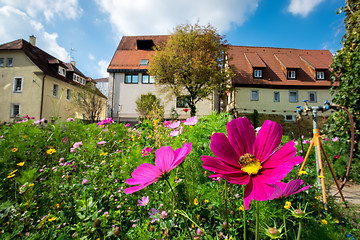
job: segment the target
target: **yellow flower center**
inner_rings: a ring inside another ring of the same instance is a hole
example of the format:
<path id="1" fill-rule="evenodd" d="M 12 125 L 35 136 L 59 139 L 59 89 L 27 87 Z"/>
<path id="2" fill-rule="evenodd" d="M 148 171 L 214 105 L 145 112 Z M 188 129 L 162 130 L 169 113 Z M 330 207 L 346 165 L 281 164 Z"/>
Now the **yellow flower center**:
<path id="1" fill-rule="evenodd" d="M 256 174 L 258 173 L 260 169 L 262 169 L 261 163 L 254 155 L 246 153 L 242 156 L 241 156 L 239 160 L 239 164 L 241 168 L 242 171 L 248 173 L 249 175 Z"/>

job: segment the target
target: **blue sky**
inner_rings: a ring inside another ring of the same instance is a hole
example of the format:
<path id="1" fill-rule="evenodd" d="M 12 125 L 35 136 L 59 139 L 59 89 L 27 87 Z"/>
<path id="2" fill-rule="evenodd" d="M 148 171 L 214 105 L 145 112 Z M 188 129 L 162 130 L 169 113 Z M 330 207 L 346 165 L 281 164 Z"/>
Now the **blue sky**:
<path id="1" fill-rule="evenodd" d="M 106 69 L 123 35 L 146 35 L 171 34 L 176 25 L 189 23 L 193 24 L 198 22 L 202 25 L 210 24 L 216 28 L 220 34 L 225 35 L 225 39 L 232 45 L 310 49 L 327 49 L 334 53 L 341 48 L 341 39 L 345 32 L 343 20 L 344 14 L 336 14 L 337 10 L 345 4 L 345 0 L 184 0 L 180 1 L 164 0 L 26 0 L 0 0 L 0 45 L 21 38 L 28 40 L 30 35 L 34 35 L 38 38 L 36 45 L 40 48 L 65 62 L 76 60 L 76 65 L 84 74 L 93 78 L 107 77 Z"/>

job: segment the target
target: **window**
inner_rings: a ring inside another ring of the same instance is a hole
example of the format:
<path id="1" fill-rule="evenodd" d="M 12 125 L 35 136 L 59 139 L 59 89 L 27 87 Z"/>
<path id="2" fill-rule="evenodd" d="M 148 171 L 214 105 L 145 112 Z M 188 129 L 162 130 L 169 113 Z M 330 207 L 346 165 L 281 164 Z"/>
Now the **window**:
<path id="1" fill-rule="evenodd" d="M 140 66 L 144 66 L 148 65 L 149 60 L 147 59 L 141 59 L 140 64 Z"/>
<path id="2" fill-rule="evenodd" d="M 65 78 L 66 74 L 66 69 L 60 66 L 59 66 L 58 70 L 58 74 L 64 76 Z"/>
<path id="3" fill-rule="evenodd" d="M 13 58 L 7 58 L 7 67 L 12 67 L 13 65 Z"/>
<path id="4" fill-rule="evenodd" d="M 20 104 L 11 104 L 11 110 L 10 117 L 12 117 L 12 118 L 17 116 L 20 115 Z"/>
<path id="5" fill-rule="evenodd" d="M 4 67 L 4 58 L 0 58 L 0 67 Z"/>
<path id="6" fill-rule="evenodd" d="M 311 102 L 316 103 L 317 101 L 317 92 L 308 92 L 308 98 L 309 102 Z"/>
<path id="7" fill-rule="evenodd" d="M 143 74 L 142 77 L 142 83 L 148 84 L 151 83 L 149 84 L 155 83 L 154 78 L 151 76 L 147 74 Z"/>
<path id="8" fill-rule="evenodd" d="M 137 75 L 131 74 L 126 74 L 125 77 L 125 83 L 129 83 L 136 84 L 138 83 L 138 75 L 136 74 Z"/>
<path id="9" fill-rule="evenodd" d="M 188 101 L 190 101 L 190 97 L 188 96 L 180 96 L 182 97 L 177 97 L 176 103 L 176 107 L 179 108 L 186 108 L 190 107 L 188 105 Z"/>
<path id="10" fill-rule="evenodd" d="M 289 91 L 289 102 L 298 102 L 298 91 Z"/>
<path id="11" fill-rule="evenodd" d="M 295 122 L 295 115 L 285 115 L 284 118 L 285 122 Z"/>
<path id="12" fill-rule="evenodd" d="M 69 102 L 71 99 L 71 89 L 67 89 L 66 92 L 66 98 Z"/>
<path id="13" fill-rule="evenodd" d="M 259 99 L 259 97 L 258 90 L 251 90 L 251 94 L 250 99 L 252 101 L 258 101 Z"/>
<path id="14" fill-rule="evenodd" d="M 274 102 L 280 102 L 280 92 L 274 92 Z"/>
<path id="15" fill-rule="evenodd" d="M 288 75 L 287 73 L 287 79 L 296 79 L 296 71 L 294 70 L 289 70 L 287 71 Z"/>
<path id="16" fill-rule="evenodd" d="M 316 74 L 316 79 L 319 80 L 324 80 L 325 79 L 325 75 L 324 71 L 317 71 Z"/>
<path id="17" fill-rule="evenodd" d="M 23 79 L 20 77 L 15 77 L 14 80 L 13 87 L 13 91 L 14 93 L 18 93 L 22 92 L 22 87 Z"/>
<path id="18" fill-rule="evenodd" d="M 57 84 L 53 84 L 53 89 L 52 93 L 53 97 L 56 97 L 57 98 L 59 94 L 59 85 Z"/>
<path id="19" fill-rule="evenodd" d="M 260 69 L 255 69 L 253 73 L 253 77 L 256 79 L 262 79 L 262 70 Z"/>

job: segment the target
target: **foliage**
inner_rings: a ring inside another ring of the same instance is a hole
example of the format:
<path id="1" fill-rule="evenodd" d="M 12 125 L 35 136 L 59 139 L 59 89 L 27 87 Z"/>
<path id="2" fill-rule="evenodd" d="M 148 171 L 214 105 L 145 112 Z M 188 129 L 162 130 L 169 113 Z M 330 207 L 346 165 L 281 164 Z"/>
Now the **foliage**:
<path id="1" fill-rule="evenodd" d="M 331 67 L 332 69 L 332 94 L 334 94 L 333 102 L 348 109 L 351 113 L 354 119 L 355 129 L 356 129 L 355 140 L 357 144 L 357 148 L 355 150 L 355 156 L 360 157 L 360 151 L 359 144 L 360 136 L 358 130 L 360 127 L 360 64 L 360 5 L 359 1 L 351 0 L 346 1 L 346 7 L 341 8 L 339 12 L 345 11 L 345 17 L 344 21 L 346 30 L 346 33 L 342 39 L 343 47 L 335 53 Z M 350 138 L 350 125 L 348 116 L 344 110 L 340 110 L 331 116 L 330 121 L 333 134 L 337 135 L 343 141 L 348 141 Z"/>
<path id="2" fill-rule="evenodd" d="M 196 112 L 196 103 L 206 98 L 216 90 L 218 94 L 223 95 L 226 91 L 228 87 L 227 81 L 232 77 L 232 71 L 226 67 L 226 61 L 228 57 L 228 46 L 222 36 L 220 36 L 212 26 L 202 26 L 195 24 L 194 26 L 188 24 L 177 26 L 174 33 L 170 35 L 170 38 L 164 46 L 157 46 L 151 62 L 149 64 L 149 74 L 155 76 L 156 82 L 164 91 L 168 91 L 174 94 L 178 97 L 183 96 L 188 96 L 188 104 L 191 110 L 191 116 L 194 116 Z"/>
<path id="3" fill-rule="evenodd" d="M 161 117 L 163 114 L 163 107 L 161 103 L 161 100 L 151 93 L 147 93 L 149 94 L 143 94 L 136 100 L 136 104 L 137 108 L 136 111 L 140 114 L 142 118 L 151 118 L 155 115 L 156 116 L 160 115 Z"/>
<path id="4" fill-rule="evenodd" d="M 85 111 L 85 119 L 83 120 L 87 120 L 93 123 L 98 121 L 101 113 L 103 110 L 104 106 L 106 103 L 105 97 L 102 96 L 102 95 L 96 87 L 92 83 L 88 83 L 84 88 L 84 89 L 77 97 L 76 104 L 82 109 Z"/>
<path id="5" fill-rule="evenodd" d="M 175 137 L 170 136 L 171 129 L 158 119 L 145 119 L 133 129 L 123 124 L 87 125 L 79 121 L 59 122 L 52 124 L 25 119 L 17 123 L 1 125 L 0 134 L 0 231 L 0 239 L 181 239 L 190 239 L 189 232 L 194 239 L 242 239 L 244 231 L 243 187 L 239 185 L 229 184 L 223 180 L 218 181 L 209 178 L 210 173 L 202 168 L 201 155 L 213 155 L 209 146 L 211 135 L 216 132 L 226 133 L 226 125 L 230 118 L 227 114 L 213 114 L 199 119 L 198 123 L 192 126 L 182 124 L 183 133 Z M 297 208 L 306 209 L 307 217 L 303 219 L 303 230 L 302 239 L 347 239 L 348 234 L 358 239 L 357 229 L 352 223 L 351 215 L 345 214 L 343 207 L 335 204 L 329 195 L 329 211 L 324 211 L 320 197 L 321 193 L 315 186 L 308 190 L 283 199 L 261 202 L 261 218 L 264 230 L 260 239 L 267 239 L 265 233 L 266 227 L 280 226 L 286 221 L 286 239 L 296 239 L 298 220 L 293 217 L 293 211 Z M 133 170 L 143 163 L 154 164 L 155 150 L 163 146 L 170 146 L 174 149 L 182 146 L 184 142 L 192 142 L 192 150 L 181 165 L 172 170 L 168 180 L 177 195 L 173 202 L 171 191 L 164 181 L 160 180 L 135 193 L 127 195 L 122 191 L 129 186 L 126 182 Z M 313 154 L 306 165 L 307 175 L 300 176 L 306 183 L 313 185 L 317 177 Z M 254 203 L 246 213 L 247 233 L 248 239 L 254 239 L 255 210 Z M 343 151 L 342 142 L 325 141 L 325 147 L 329 156 L 334 159 L 334 165 L 340 158 L 333 158 L 333 154 L 339 154 L 334 150 Z M 144 206 L 138 205 L 143 196 L 149 196 L 149 203 Z M 287 176 L 287 180 L 294 179 L 299 169 L 295 169 Z M 142 155 L 142 150 L 148 147 L 154 149 L 146 155 Z M 285 201 L 290 201 L 293 208 L 284 209 Z M 160 212 L 149 218 L 152 207 Z M 283 144 L 291 139 L 285 136 Z"/>

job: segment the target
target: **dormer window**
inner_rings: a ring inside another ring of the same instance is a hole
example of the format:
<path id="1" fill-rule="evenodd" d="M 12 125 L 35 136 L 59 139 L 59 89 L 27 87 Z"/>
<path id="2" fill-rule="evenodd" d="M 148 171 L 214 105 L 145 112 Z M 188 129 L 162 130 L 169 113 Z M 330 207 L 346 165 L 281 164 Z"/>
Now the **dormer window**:
<path id="1" fill-rule="evenodd" d="M 254 79 L 262 79 L 263 78 L 263 74 L 261 73 L 263 73 L 262 69 L 254 69 L 253 74 Z"/>
<path id="2" fill-rule="evenodd" d="M 319 80 L 324 80 L 325 79 L 325 75 L 324 71 L 316 71 L 316 79 Z"/>
<path id="3" fill-rule="evenodd" d="M 149 60 L 147 59 L 141 59 L 140 64 L 140 66 L 144 66 L 148 65 Z"/>
<path id="4" fill-rule="evenodd" d="M 293 79 L 291 80 L 296 79 L 296 71 L 292 69 L 293 70 L 288 70 L 287 73 L 287 79 Z"/>
<path id="5" fill-rule="evenodd" d="M 58 74 L 65 77 L 66 75 L 66 69 L 60 66 L 59 66 L 58 70 Z"/>

